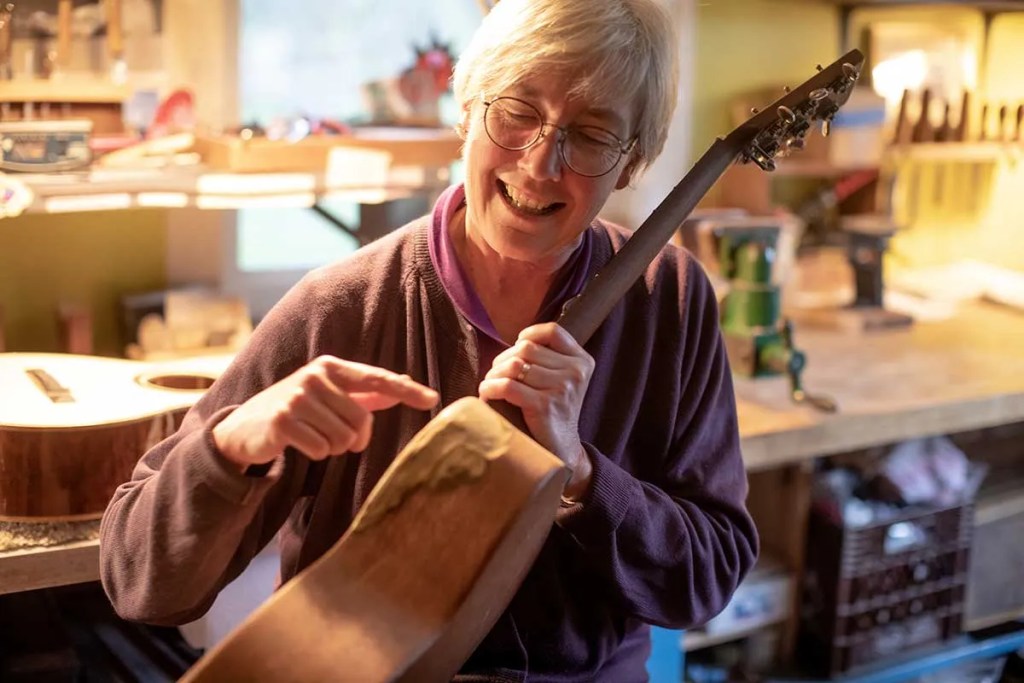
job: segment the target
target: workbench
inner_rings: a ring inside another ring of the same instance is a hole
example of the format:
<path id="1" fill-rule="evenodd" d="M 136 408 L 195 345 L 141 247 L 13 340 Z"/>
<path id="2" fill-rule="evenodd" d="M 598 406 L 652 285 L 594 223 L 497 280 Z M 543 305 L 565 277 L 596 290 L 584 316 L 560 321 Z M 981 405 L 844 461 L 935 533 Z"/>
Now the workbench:
<path id="1" fill-rule="evenodd" d="M 802 384 L 809 393 L 826 394 L 838 402 L 839 412 L 830 415 L 809 407 L 796 406 L 787 400 L 788 380 L 781 377 L 736 380 L 736 391 L 744 458 L 748 471 L 757 471 L 833 454 L 935 434 L 947 434 L 1024 421 L 1024 312 L 990 303 L 965 304 L 953 319 L 920 323 L 904 329 L 856 334 L 842 334 L 801 326 L 799 313 L 795 313 L 795 345 L 808 355 Z"/>
<path id="2" fill-rule="evenodd" d="M 751 496 L 750 504 L 767 545 L 792 564 L 800 561 L 802 536 L 792 534 L 793 520 L 807 506 L 806 487 L 794 484 L 791 472 L 822 456 L 929 435 L 957 432 L 1024 421 L 1024 313 L 994 305 L 978 304 L 965 307 L 953 320 L 921 323 L 906 329 L 859 335 L 796 328 L 795 343 L 808 354 L 804 385 L 808 391 L 826 394 L 838 401 L 839 413 L 827 414 L 810 407 L 794 405 L 789 399 L 786 378 L 736 379 L 736 386 L 744 459 L 752 476 L 779 477 L 770 497 Z M 0 551 L 0 594 L 98 580 L 98 541 L 87 540 L 56 547 Z M 803 492 L 799 495 L 787 495 L 787 486 Z"/>

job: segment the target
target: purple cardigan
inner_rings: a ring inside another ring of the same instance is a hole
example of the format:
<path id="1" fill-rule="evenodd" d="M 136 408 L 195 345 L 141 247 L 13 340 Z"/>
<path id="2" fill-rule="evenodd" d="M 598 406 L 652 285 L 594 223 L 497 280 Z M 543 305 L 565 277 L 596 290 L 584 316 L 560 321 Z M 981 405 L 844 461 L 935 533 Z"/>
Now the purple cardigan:
<path id="1" fill-rule="evenodd" d="M 597 363 L 580 417 L 580 434 L 594 464 L 591 492 L 581 503 L 558 512 L 554 529 L 512 603 L 463 669 L 463 680 L 604 681 L 645 681 L 644 664 L 650 649 L 647 623 L 679 628 L 699 625 L 721 610 L 757 556 L 758 536 L 744 505 L 747 483 L 739 446 L 735 401 L 712 289 L 699 265 L 684 251 L 668 245 L 585 346 Z M 181 430 L 143 455 L 130 481 L 118 488 L 102 520 L 100 576 L 113 605 L 124 619 L 178 625 L 203 615 L 222 587 L 240 573 L 258 551 L 278 534 L 285 582 L 321 555 L 337 541 L 399 449 L 436 414 L 397 408 L 377 414 L 372 444 L 360 455 L 334 458 L 322 469 L 289 452 L 277 460 L 264 478 L 246 477 L 227 465 L 214 447 L 210 429 L 234 407 L 317 356 L 326 353 L 403 372 L 440 391 L 442 406 L 476 392 L 483 356 L 479 334 L 453 304 L 430 257 L 431 220 L 424 217 L 334 264 L 309 273 L 259 324 L 250 343 L 185 418 Z M 626 230 L 598 221 L 591 227 L 590 277 L 628 238 Z"/>

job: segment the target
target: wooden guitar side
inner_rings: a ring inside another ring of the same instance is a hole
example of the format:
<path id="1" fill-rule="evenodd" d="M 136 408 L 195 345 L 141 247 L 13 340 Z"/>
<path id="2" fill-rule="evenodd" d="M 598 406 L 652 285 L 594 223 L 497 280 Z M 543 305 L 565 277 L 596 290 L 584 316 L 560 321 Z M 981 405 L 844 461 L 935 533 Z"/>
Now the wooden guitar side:
<path id="1" fill-rule="evenodd" d="M 465 398 L 448 407 L 404 449 L 372 493 L 348 532 L 324 556 L 275 594 L 186 674 L 182 683 L 209 683 L 224 681 L 393 681 L 424 682 L 449 680 L 492 626 L 522 581 L 551 528 L 551 510 L 556 508 L 568 474 L 564 464 L 478 399 Z"/>
<path id="2" fill-rule="evenodd" d="M 130 478 L 139 455 L 175 431 L 185 410 L 119 424 L 65 429 L 28 429 L 0 425 L 0 473 L 11 473 L 0 477 L 0 521 L 34 521 L 87 519 L 100 517 L 118 485 Z"/>

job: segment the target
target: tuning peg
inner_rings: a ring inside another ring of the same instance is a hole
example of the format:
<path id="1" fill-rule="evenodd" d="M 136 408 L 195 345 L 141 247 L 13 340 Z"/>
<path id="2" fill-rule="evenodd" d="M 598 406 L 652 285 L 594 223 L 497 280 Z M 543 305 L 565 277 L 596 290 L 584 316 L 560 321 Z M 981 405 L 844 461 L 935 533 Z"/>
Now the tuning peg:
<path id="1" fill-rule="evenodd" d="M 793 151 L 800 151 L 804 149 L 806 144 L 805 140 L 801 137 L 795 137 L 789 139 L 785 144 L 787 149 Z"/>
<path id="2" fill-rule="evenodd" d="M 831 119 L 826 119 L 822 121 L 821 128 L 821 133 L 823 137 L 828 137 L 830 133 L 831 129 Z"/>
<path id="3" fill-rule="evenodd" d="M 823 68 L 821 64 L 817 64 L 815 68 L 819 72 L 823 71 Z"/>
<path id="4" fill-rule="evenodd" d="M 750 111 L 751 115 L 755 115 L 759 113 L 759 109 L 756 107 L 752 107 Z"/>
<path id="5" fill-rule="evenodd" d="M 754 144 L 750 149 L 747 157 L 763 170 L 770 172 L 776 170 L 776 164 L 770 155 L 758 145 Z"/>
<path id="6" fill-rule="evenodd" d="M 791 88 L 788 86 L 783 86 L 783 88 L 782 89 L 785 94 L 787 94 L 791 92 Z"/>
<path id="7" fill-rule="evenodd" d="M 828 90 L 824 88 L 819 88 L 812 91 L 808 94 L 809 99 L 815 102 L 820 101 L 828 97 Z"/>
<path id="8" fill-rule="evenodd" d="M 859 78 L 860 72 L 856 67 L 849 63 L 842 63 L 842 68 L 844 75 L 852 82 L 856 82 Z"/>
<path id="9" fill-rule="evenodd" d="M 781 104 L 777 109 L 780 118 L 786 122 L 786 123 L 791 124 L 796 121 L 796 116 L 794 112 L 789 108 Z"/>

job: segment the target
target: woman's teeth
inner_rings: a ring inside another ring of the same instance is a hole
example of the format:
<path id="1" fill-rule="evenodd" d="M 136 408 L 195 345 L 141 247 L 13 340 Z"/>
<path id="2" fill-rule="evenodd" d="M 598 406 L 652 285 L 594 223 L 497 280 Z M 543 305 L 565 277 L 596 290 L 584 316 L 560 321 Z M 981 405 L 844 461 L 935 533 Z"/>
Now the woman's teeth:
<path id="1" fill-rule="evenodd" d="M 557 203 L 547 204 L 543 204 L 532 200 L 521 194 L 513 187 L 501 182 L 501 187 L 505 196 L 509 200 L 512 205 L 521 210 L 536 214 L 542 214 L 552 211 L 557 205 Z"/>

